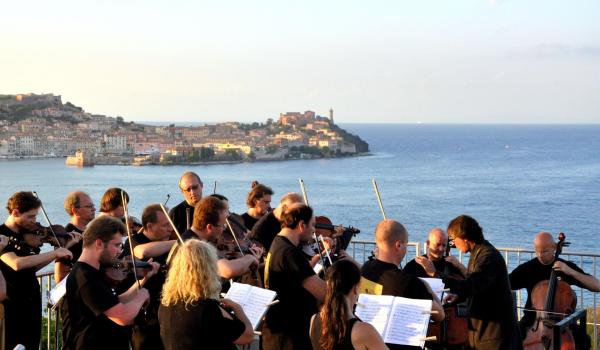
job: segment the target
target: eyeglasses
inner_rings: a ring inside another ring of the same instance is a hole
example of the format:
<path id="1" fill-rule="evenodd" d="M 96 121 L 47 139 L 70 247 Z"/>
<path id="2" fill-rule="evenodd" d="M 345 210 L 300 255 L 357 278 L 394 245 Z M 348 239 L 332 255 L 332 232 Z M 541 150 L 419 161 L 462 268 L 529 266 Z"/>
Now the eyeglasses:
<path id="1" fill-rule="evenodd" d="M 186 190 L 185 188 L 181 188 L 181 191 L 186 192 L 194 191 L 198 190 L 198 188 L 202 185 L 198 184 L 196 184 L 189 186 Z"/>

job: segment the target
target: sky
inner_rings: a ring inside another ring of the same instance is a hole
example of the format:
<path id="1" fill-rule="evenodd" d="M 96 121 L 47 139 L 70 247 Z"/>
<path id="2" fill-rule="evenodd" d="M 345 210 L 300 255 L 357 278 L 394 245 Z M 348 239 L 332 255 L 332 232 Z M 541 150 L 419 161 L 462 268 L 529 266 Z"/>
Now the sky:
<path id="1" fill-rule="evenodd" d="M 362 1 L 346 0 L 260 1 L 106 0 L 4 1 L 0 4 L 0 94 L 54 93 L 92 113 L 120 116 L 134 121 L 238 121 L 249 122 L 277 118 L 280 112 L 311 110 L 325 116 L 332 107 L 336 122 L 453 123 L 600 123 L 600 0 L 418 0 Z"/>

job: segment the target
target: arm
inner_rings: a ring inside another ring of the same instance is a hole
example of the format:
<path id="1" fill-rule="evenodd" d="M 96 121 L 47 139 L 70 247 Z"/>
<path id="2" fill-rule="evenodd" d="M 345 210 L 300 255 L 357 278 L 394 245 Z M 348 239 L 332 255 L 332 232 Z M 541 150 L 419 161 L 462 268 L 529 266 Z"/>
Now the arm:
<path id="1" fill-rule="evenodd" d="M 169 252 L 173 244 L 175 244 L 177 240 L 169 240 L 167 241 L 151 242 L 143 244 L 140 244 L 134 247 L 134 254 L 137 259 L 147 259 L 157 257 L 164 254 Z"/>
<path id="2" fill-rule="evenodd" d="M 134 293 L 129 297 L 129 301 L 125 302 L 121 302 L 105 311 L 104 314 L 112 321 L 119 325 L 124 326 L 131 324 L 139 312 L 144 303 L 149 299 L 149 292 L 144 288 L 137 290 L 137 286 Z M 118 299 L 122 299 L 120 295 Z"/>
<path id="3" fill-rule="evenodd" d="M 60 261 L 56 261 L 54 267 L 54 278 L 56 283 L 59 283 L 62 279 L 66 277 L 69 272 L 70 272 L 71 268 L 69 265 L 64 263 Z"/>
<path id="4" fill-rule="evenodd" d="M 590 291 L 595 292 L 600 292 L 600 281 L 596 278 L 594 276 L 583 273 L 575 270 L 568 266 L 567 264 L 560 261 L 554 263 L 553 270 L 564 272 L 563 273 L 570 276 L 578 281 L 585 288 Z"/>
<path id="5" fill-rule="evenodd" d="M 123 303 L 130 302 L 136 296 L 136 292 L 138 289 L 138 283 L 134 282 L 128 290 L 119 295 L 119 301 Z M 148 272 L 140 281 L 139 285 L 144 286 L 149 279 L 156 274 L 160 266 L 159 264 L 154 262 L 150 262 L 152 266 L 152 271 Z"/>
<path id="6" fill-rule="evenodd" d="M 326 283 L 316 275 L 313 275 L 303 280 L 302 287 L 308 291 L 314 296 L 318 303 L 322 303 L 324 299 L 326 290 Z"/>
<path id="7" fill-rule="evenodd" d="M 467 297 L 480 294 L 484 290 L 494 283 L 496 279 L 500 278 L 499 272 L 506 270 L 499 265 L 504 264 L 504 262 L 501 256 L 497 255 L 492 251 L 483 251 L 477 259 L 474 270 L 463 280 L 454 279 L 442 274 L 441 275 L 446 286 L 450 288 L 452 292 L 457 294 L 461 299 Z"/>
<path id="8" fill-rule="evenodd" d="M 0 302 L 4 301 L 7 297 L 6 282 L 6 281 L 2 273 L 0 271 Z"/>
<path id="9" fill-rule="evenodd" d="M 445 260 L 457 269 L 458 269 L 463 277 L 466 277 L 467 273 L 467 268 L 460 262 L 456 256 L 447 256 L 445 259 Z"/>
<path id="10" fill-rule="evenodd" d="M 251 322 L 250 321 L 245 314 L 241 306 L 238 304 L 228 299 L 222 299 L 221 303 L 224 307 L 233 311 L 237 319 L 243 323 L 245 327 L 244 331 L 237 339 L 233 341 L 234 344 L 243 345 L 251 343 L 254 339 L 254 334 Z M 225 310 L 221 310 L 223 316 L 228 318 L 232 317 L 225 312 Z"/>
<path id="11" fill-rule="evenodd" d="M 258 264 L 258 260 L 252 254 L 248 254 L 243 257 L 231 260 L 224 259 L 220 259 L 217 261 L 217 265 L 219 276 L 226 279 L 230 279 L 241 275 L 247 271 L 252 264 Z"/>
<path id="12" fill-rule="evenodd" d="M 363 322 L 357 322 L 353 328 L 351 335 L 351 339 L 352 345 L 356 348 L 362 345 L 365 349 L 370 350 L 387 350 L 389 349 L 375 328 L 371 325 L 367 323 Z"/>
<path id="13" fill-rule="evenodd" d="M 19 257 L 13 252 L 4 253 L 0 258 L 0 260 L 10 267 L 15 271 L 18 271 L 33 268 L 38 270 L 49 264 L 51 262 L 56 259 L 65 258 L 72 258 L 72 253 L 68 250 L 64 248 L 59 248 L 53 251 L 29 256 Z"/>
<path id="14" fill-rule="evenodd" d="M 312 346 L 314 350 L 324 350 L 320 345 L 319 343 L 321 334 L 321 324 L 319 314 L 317 313 L 318 314 L 314 314 L 311 318 L 309 329 L 309 334 L 311 341 Z"/>

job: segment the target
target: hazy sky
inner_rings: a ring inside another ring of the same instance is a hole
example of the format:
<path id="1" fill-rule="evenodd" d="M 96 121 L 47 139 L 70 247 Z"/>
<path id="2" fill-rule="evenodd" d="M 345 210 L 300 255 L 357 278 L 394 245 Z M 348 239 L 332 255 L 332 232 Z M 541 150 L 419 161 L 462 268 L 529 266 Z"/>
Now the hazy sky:
<path id="1" fill-rule="evenodd" d="M 0 5 L 0 93 L 55 93 L 93 113 L 123 116 L 126 120 L 221 121 L 262 121 L 286 111 L 313 110 L 323 115 L 333 106 L 337 122 L 500 122 L 600 122 L 600 0 L 497 0 L 325 1 L 197 1 L 103 0 L 49 1 L 5 0 Z"/>

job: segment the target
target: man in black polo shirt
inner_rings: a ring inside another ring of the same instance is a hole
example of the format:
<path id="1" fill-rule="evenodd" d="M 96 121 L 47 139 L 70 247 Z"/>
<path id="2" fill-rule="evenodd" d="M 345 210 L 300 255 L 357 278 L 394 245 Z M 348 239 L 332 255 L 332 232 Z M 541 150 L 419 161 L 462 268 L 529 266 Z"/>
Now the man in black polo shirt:
<path id="1" fill-rule="evenodd" d="M 177 241 L 169 239 L 173 231 L 167 217 L 162 210 L 160 204 L 151 204 L 145 208 L 142 214 L 142 232 L 132 235 L 132 243 L 134 251 L 134 256 L 138 259 L 146 261 L 150 259 L 164 267 L 166 263 L 170 250 Z M 144 317 L 137 317 L 133 325 L 132 344 L 132 350 L 145 349 L 149 350 L 154 349 L 161 350 L 163 348 L 158 320 L 158 308 L 160 305 L 161 291 L 166 278 L 166 270 L 161 268 L 156 275 L 152 276 L 144 286 L 149 291 L 150 297 L 150 302 L 146 309 Z M 130 255 L 130 250 L 127 240 L 124 245 L 123 255 Z"/>
<path id="2" fill-rule="evenodd" d="M 466 277 L 466 267 L 460 263 L 455 256 L 444 256 L 448 245 L 448 235 L 440 228 L 434 228 L 429 233 L 426 243 L 426 254 L 416 258 L 407 263 L 403 270 L 405 272 L 420 277 L 432 277 L 436 271 L 449 273 L 458 276 Z"/>
<path id="3" fill-rule="evenodd" d="M 181 191 L 184 197 L 184 201 L 173 207 L 169 213 L 170 217 L 178 231 L 181 233 L 189 229 L 193 222 L 195 205 L 202 199 L 203 184 L 199 176 L 194 172 L 185 172 L 181 177 L 178 184 Z"/>
<path id="4" fill-rule="evenodd" d="M 296 193 L 287 193 L 281 198 L 280 202 L 276 208 L 259 219 L 252 229 L 251 233 L 249 236 L 250 239 L 259 243 L 264 247 L 265 252 L 269 252 L 272 241 L 281 230 L 281 217 L 282 213 L 286 208 L 295 203 L 302 203 L 303 201 L 302 197 Z"/>
<path id="5" fill-rule="evenodd" d="M 147 289 L 139 288 L 136 282 L 124 293 L 117 295 L 106 282 L 101 267 L 110 266 L 112 262 L 122 251 L 122 237 L 126 230 L 124 225 L 120 220 L 104 214 L 88 224 L 83 236 L 83 250 L 79 260 L 74 266 L 67 278 L 66 289 L 63 306 L 63 330 L 65 337 L 64 349 L 129 349 L 130 330 L 128 326 L 132 323 L 144 303 L 148 302 L 149 294 Z M 143 285 L 157 270 L 158 263 L 153 263 L 153 270 L 139 282 Z"/>
<path id="6" fill-rule="evenodd" d="M 362 277 L 378 286 L 381 291 L 380 295 L 389 295 L 417 299 L 425 299 L 432 300 L 432 310 L 438 312 L 431 315 L 432 319 L 439 322 L 445 318 L 444 310 L 438 297 L 428 286 L 417 277 L 407 273 L 399 268 L 401 262 L 406 254 L 408 239 L 408 232 L 401 223 L 390 219 L 379 222 L 375 231 L 375 235 L 378 252 L 377 258 L 366 262 L 362 267 L 361 271 Z M 419 349 L 419 347 L 415 347 L 392 344 L 387 344 L 392 349 Z"/>
<path id="7" fill-rule="evenodd" d="M 5 314 L 5 349 L 13 349 L 17 344 L 22 344 L 28 349 L 37 349 L 39 346 L 41 330 L 41 294 L 36 272 L 56 259 L 65 258 L 69 259 L 73 256 L 68 249 L 62 248 L 40 254 L 41 238 L 34 232 L 37 228 L 36 219 L 41 203 L 31 192 L 17 192 L 8 199 L 7 208 L 9 215 L 4 224 L 0 226 L 0 234 L 10 238 L 9 244 L 0 254 L 0 268 L 6 280 L 7 288 L 7 298 L 4 302 Z"/>
<path id="8" fill-rule="evenodd" d="M 75 191 L 68 194 L 64 202 L 64 209 L 70 217 L 69 223 L 65 226 L 65 230 L 75 235 L 79 241 L 68 249 L 73 253 L 73 261 L 58 260 L 55 262 L 54 271 L 54 276 L 56 283 L 60 282 L 70 271 L 73 263 L 78 260 L 79 256 L 81 255 L 83 244 L 81 240 L 81 235 L 85 229 L 86 225 L 95 218 L 95 207 L 93 202 L 87 193 L 80 191 Z"/>
<path id="9" fill-rule="evenodd" d="M 326 288 L 325 282 L 316 275 L 299 246 L 301 242 L 310 240 L 315 229 L 315 219 L 311 208 L 301 203 L 295 203 L 286 208 L 281 214 L 281 231 L 274 239 L 265 264 L 265 287 L 277 292 L 279 303 L 270 307 L 266 315 L 262 330 L 263 344 L 263 350 L 312 349 L 309 335 L 310 317 L 318 311 L 317 305 L 323 301 Z"/>
<path id="10" fill-rule="evenodd" d="M 600 292 L 600 282 L 593 276 L 587 274 L 572 262 L 564 260 L 560 258 L 556 262 L 554 256 L 556 249 L 556 244 L 551 234 L 547 232 L 540 232 L 535 236 L 534 243 L 534 247 L 537 257 L 518 266 L 509 275 L 511 289 L 516 290 L 524 288 L 527 290 L 527 300 L 525 306 L 526 309 L 530 309 L 532 305 L 531 295 L 534 288 L 538 283 L 549 279 L 553 269 L 557 272 L 562 281 L 566 282 L 570 285 L 576 285 L 594 292 Z M 531 327 L 536 317 L 536 312 L 524 311 L 524 315 L 519 322 L 521 336 L 525 338 L 527 329 Z"/>

